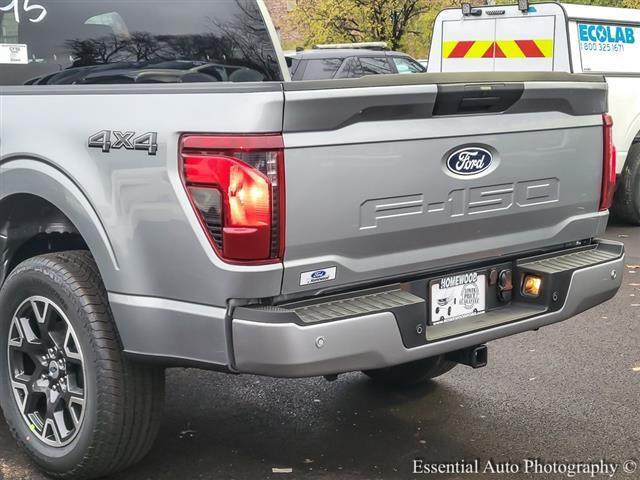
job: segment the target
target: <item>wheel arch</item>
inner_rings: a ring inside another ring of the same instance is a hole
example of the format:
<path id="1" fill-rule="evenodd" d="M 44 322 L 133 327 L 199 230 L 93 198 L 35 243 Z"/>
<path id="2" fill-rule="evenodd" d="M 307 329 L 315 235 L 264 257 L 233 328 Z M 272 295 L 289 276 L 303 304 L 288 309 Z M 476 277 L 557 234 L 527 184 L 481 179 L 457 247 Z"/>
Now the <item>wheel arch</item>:
<path id="1" fill-rule="evenodd" d="M 627 163 L 631 150 L 635 146 L 640 145 L 640 113 L 634 121 L 633 125 L 630 128 L 623 145 L 615 145 L 618 150 L 618 161 L 617 169 L 619 176 L 624 174 Z M 621 155 L 622 151 L 625 154 Z"/>
<path id="2" fill-rule="evenodd" d="M 640 143 L 640 113 L 638 113 L 633 120 L 626 133 L 624 145 L 619 147 L 624 147 L 627 152 L 629 151 L 634 144 Z M 614 121 L 615 123 L 615 116 Z"/>
<path id="3" fill-rule="evenodd" d="M 0 255 L 0 286 L 16 263 L 32 256 L 53 251 L 72 249 L 88 249 L 94 257 L 107 288 L 115 281 L 115 275 L 119 269 L 115 254 L 103 225 L 85 193 L 67 175 L 51 165 L 36 159 L 13 159 L 0 162 Z"/>

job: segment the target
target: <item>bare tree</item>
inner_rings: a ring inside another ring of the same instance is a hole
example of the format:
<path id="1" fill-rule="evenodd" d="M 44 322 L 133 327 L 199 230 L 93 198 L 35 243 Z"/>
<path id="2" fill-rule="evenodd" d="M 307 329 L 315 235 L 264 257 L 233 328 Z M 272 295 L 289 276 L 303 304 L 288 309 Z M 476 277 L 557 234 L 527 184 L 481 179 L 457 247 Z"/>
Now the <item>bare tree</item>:
<path id="1" fill-rule="evenodd" d="M 310 38 L 321 41 L 332 40 L 363 41 L 385 41 L 393 49 L 398 49 L 407 35 L 412 33 L 411 26 L 422 15 L 428 12 L 432 7 L 432 0 L 299 0 L 296 17 Z"/>

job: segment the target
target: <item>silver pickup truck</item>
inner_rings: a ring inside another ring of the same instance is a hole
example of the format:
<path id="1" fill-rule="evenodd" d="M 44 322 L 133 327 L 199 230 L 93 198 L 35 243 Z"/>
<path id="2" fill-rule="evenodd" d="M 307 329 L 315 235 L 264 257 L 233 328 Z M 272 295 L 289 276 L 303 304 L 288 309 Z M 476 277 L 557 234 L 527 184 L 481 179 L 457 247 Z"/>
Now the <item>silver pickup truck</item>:
<path id="1" fill-rule="evenodd" d="M 615 154 L 606 102 L 606 85 L 601 77 L 564 74 L 434 74 L 374 77 L 342 81 L 290 82 L 274 29 L 262 3 L 254 0 L 163 1 L 0 0 L 0 400 L 10 431 L 44 472 L 56 478 L 93 478 L 125 468 L 144 457 L 157 433 L 162 409 L 165 367 L 191 367 L 283 377 L 328 376 L 361 370 L 377 382 L 408 386 L 442 374 L 460 363 L 479 368 L 487 363 L 486 342 L 565 320 L 614 296 L 622 281 L 624 246 L 597 239 L 605 230 L 615 177 Z"/>

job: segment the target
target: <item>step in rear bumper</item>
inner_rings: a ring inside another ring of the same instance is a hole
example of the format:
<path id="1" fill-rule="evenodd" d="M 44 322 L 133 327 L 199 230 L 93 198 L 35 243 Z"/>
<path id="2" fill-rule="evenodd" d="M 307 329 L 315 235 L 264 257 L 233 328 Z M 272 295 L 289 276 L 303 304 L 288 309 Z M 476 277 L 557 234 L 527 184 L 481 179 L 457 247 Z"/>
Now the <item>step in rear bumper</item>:
<path id="1" fill-rule="evenodd" d="M 566 320 L 613 297 L 621 286 L 624 269 L 624 246 L 616 242 L 601 241 L 595 250 L 576 256 L 572 251 L 555 253 L 554 255 L 517 261 L 518 267 L 555 275 L 565 275 L 567 285 L 563 304 L 554 310 L 515 303 L 496 314 L 489 314 L 468 332 L 459 332 L 449 338 L 437 338 L 424 345 L 408 348 L 401 334 L 396 315 L 416 315 L 416 310 L 409 297 L 400 308 L 377 309 L 375 302 L 367 300 L 370 312 L 345 318 L 319 323 L 292 322 L 292 311 L 296 310 L 299 321 L 305 317 L 304 312 L 315 314 L 320 306 L 312 304 L 290 309 L 279 307 L 264 309 L 239 308 L 234 313 L 232 323 L 233 348 L 235 368 L 240 372 L 282 377 L 304 377 L 388 367 L 465 348 Z M 335 316 L 340 317 L 340 312 L 329 303 L 328 308 Z M 381 297 L 379 302 L 389 302 L 388 298 Z M 318 299 L 317 304 L 328 304 Z"/>

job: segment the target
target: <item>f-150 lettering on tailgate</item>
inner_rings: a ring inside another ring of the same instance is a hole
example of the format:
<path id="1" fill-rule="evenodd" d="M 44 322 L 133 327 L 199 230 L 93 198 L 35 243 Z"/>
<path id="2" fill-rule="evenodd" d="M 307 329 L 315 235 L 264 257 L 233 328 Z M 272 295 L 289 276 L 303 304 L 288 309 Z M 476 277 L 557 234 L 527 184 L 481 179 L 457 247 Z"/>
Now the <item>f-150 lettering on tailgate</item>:
<path id="1" fill-rule="evenodd" d="M 506 184 L 485 186 L 454 190 L 448 196 L 447 200 L 431 202 L 421 194 L 374 199 L 363 202 L 360 208 L 360 230 L 374 229 L 380 225 L 378 221 L 423 214 L 442 214 L 453 217 L 482 214 L 504 211 L 513 208 L 523 208 L 559 202 L 560 182 L 558 178 L 549 178 Z"/>

